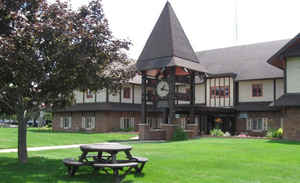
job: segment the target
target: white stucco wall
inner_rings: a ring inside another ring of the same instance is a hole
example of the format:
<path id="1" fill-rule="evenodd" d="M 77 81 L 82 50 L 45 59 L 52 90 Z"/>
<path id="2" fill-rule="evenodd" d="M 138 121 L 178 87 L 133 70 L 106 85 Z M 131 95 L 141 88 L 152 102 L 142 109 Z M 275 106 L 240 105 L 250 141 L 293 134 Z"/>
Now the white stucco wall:
<path id="1" fill-rule="evenodd" d="M 134 103 L 137 104 L 141 104 L 141 86 L 139 86 L 135 85 L 134 88 Z"/>
<path id="2" fill-rule="evenodd" d="M 300 57 L 294 57 L 292 58 L 288 58 L 287 61 L 286 65 L 287 83 L 287 93 L 295 93 L 300 92 Z"/>
<path id="3" fill-rule="evenodd" d="M 271 78 L 271 80 L 262 80 L 244 81 L 239 81 L 239 102 L 265 102 L 270 101 L 270 102 L 274 100 L 274 82 Z M 263 86 L 263 96 L 259 97 L 252 97 L 252 85 L 255 84 L 262 84 Z"/>
<path id="4" fill-rule="evenodd" d="M 115 91 L 114 93 L 111 91 L 109 91 L 109 102 L 114 103 L 119 103 L 120 101 L 120 91 L 118 90 L 119 91 Z"/>
<path id="5" fill-rule="evenodd" d="M 284 79 L 276 79 L 276 99 L 277 99 L 284 94 Z"/>
<path id="6" fill-rule="evenodd" d="M 197 84 L 195 87 L 195 104 L 204 104 L 205 102 L 205 84 Z"/>
<path id="7" fill-rule="evenodd" d="M 101 89 L 103 90 L 99 90 L 97 93 L 96 102 L 101 103 L 106 102 L 106 89 Z"/>
<path id="8" fill-rule="evenodd" d="M 79 91 L 74 91 L 75 103 L 83 103 L 83 93 Z"/>
<path id="9" fill-rule="evenodd" d="M 207 91 L 206 89 L 207 95 L 207 102 L 206 106 L 211 107 L 224 107 L 233 106 L 233 90 L 234 86 L 233 79 L 230 77 L 226 77 L 225 79 L 223 78 L 215 78 L 207 79 Z M 222 86 L 228 86 L 230 91 L 230 93 L 229 97 L 220 97 L 213 98 L 215 97 L 210 97 L 210 88 L 215 86 L 217 87 Z"/>

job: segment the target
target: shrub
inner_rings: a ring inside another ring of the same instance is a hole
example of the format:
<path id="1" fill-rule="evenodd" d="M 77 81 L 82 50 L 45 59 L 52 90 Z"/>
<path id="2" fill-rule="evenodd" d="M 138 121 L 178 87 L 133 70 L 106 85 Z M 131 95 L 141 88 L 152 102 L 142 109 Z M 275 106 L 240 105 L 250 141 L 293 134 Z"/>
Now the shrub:
<path id="1" fill-rule="evenodd" d="M 134 131 L 134 128 L 123 128 L 125 129 L 120 129 L 121 132 L 130 132 Z"/>
<path id="2" fill-rule="evenodd" d="M 224 132 L 220 129 L 214 129 L 210 131 L 210 135 L 213 136 L 224 136 Z"/>
<path id="3" fill-rule="evenodd" d="M 187 140 L 188 138 L 186 131 L 185 133 L 184 130 L 181 128 L 176 128 L 173 134 L 172 141 L 178 141 Z"/>
<path id="4" fill-rule="evenodd" d="M 276 130 L 274 129 L 269 129 L 266 135 L 266 137 L 273 138 L 282 138 L 283 132 L 282 128 L 280 128 Z"/>

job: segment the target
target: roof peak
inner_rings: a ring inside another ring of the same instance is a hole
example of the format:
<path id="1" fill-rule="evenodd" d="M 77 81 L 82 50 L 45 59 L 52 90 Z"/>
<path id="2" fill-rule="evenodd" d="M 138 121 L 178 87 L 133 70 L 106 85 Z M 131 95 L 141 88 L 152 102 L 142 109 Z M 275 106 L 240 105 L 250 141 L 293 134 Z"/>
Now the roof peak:
<path id="1" fill-rule="evenodd" d="M 183 64 L 179 63 L 171 63 L 174 57 L 180 58 L 181 60 L 177 62 L 186 62 L 185 66 L 190 65 L 186 63 L 192 62 L 194 64 L 199 64 L 198 59 L 178 19 L 169 1 L 167 1 L 146 43 L 142 52 L 139 57 L 137 62 L 137 66 L 138 70 L 145 70 L 149 69 L 160 68 L 168 66 L 179 66 Z M 188 68 L 193 70 L 197 70 L 197 68 Z"/>

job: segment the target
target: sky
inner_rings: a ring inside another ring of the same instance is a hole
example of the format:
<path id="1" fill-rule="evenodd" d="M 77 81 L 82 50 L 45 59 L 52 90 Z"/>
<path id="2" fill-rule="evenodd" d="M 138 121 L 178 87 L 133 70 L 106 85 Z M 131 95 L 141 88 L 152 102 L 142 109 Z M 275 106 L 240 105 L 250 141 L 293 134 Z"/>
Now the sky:
<path id="1" fill-rule="evenodd" d="M 300 23 L 299 21 L 300 13 L 299 9 L 300 5 L 300 0 L 169 0 L 183 28 L 195 51 L 199 51 L 220 48 L 237 45 L 286 39 L 290 39 L 300 32 Z M 111 29 L 115 37 L 130 40 L 133 44 L 128 54 L 130 58 L 137 59 L 143 48 L 167 0 L 102 0 L 105 15 L 108 20 Z M 88 0 L 70 0 L 74 9 L 88 3 Z"/>

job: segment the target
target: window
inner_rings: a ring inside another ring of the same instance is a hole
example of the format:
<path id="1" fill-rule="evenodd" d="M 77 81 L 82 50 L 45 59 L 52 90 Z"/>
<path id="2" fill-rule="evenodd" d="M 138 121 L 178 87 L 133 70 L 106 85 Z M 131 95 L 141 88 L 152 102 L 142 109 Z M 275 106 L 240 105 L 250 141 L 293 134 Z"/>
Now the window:
<path id="1" fill-rule="evenodd" d="M 130 99 L 131 96 L 130 95 L 131 89 L 129 87 L 125 87 L 123 90 L 123 98 Z"/>
<path id="2" fill-rule="evenodd" d="M 263 96 L 263 85 L 261 84 L 253 84 L 252 87 L 252 97 L 259 97 Z"/>
<path id="3" fill-rule="evenodd" d="M 61 120 L 60 125 L 60 127 L 64 129 L 70 129 L 71 127 L 71 122 L 72 124 L 71 117 L 69 116 L 64 116 L 66 117 L 61 117 L 60 122 Z"/>
<path id="4" fill-rule="evenodd" d="M 210 94 L 211 98 L 220 97 L 229 97 L 230 92 L 229 91 L 229 86 L 214 86 L 216 87 L 211 87 L 210 92 Z"/>
<path id="5" fill-rule="evenodd" d="M 152 117 L 154 118 L 149 117 L 148 119 L 147 117 L 147 124 L 149 124 L 150 128 L 155 129 L 159 129 L 160 127 L 160 123 L 162 123 L 162 118 L 156 118 Z"/>
<path id="6" fill-rule="evenodd" d="M 256 118 L 254 119 L 247 119 L 247 130 L 258 131 L 264 131 L 268 130 L 268 118 Z"/>
<path id="7" fill-rule="evenodd" d="M 83 116 L 82 119 L 82 128 L 87 129 L 94 129 L 95 127 L 95 117 L 93 116 Z"/>
<path id="8" fill-rule="evenodd" d="M 93 92 L 92 94 L 91 90 L 88 89 L 86 93 L 86 98 L 93 98 Z"/>
<path id="9" fill-rule="evenodd" d="M 120 120 L 120 127 L 121 129 L 125 129 L 134 128 L 134 117 L 121 117 Z"/>

